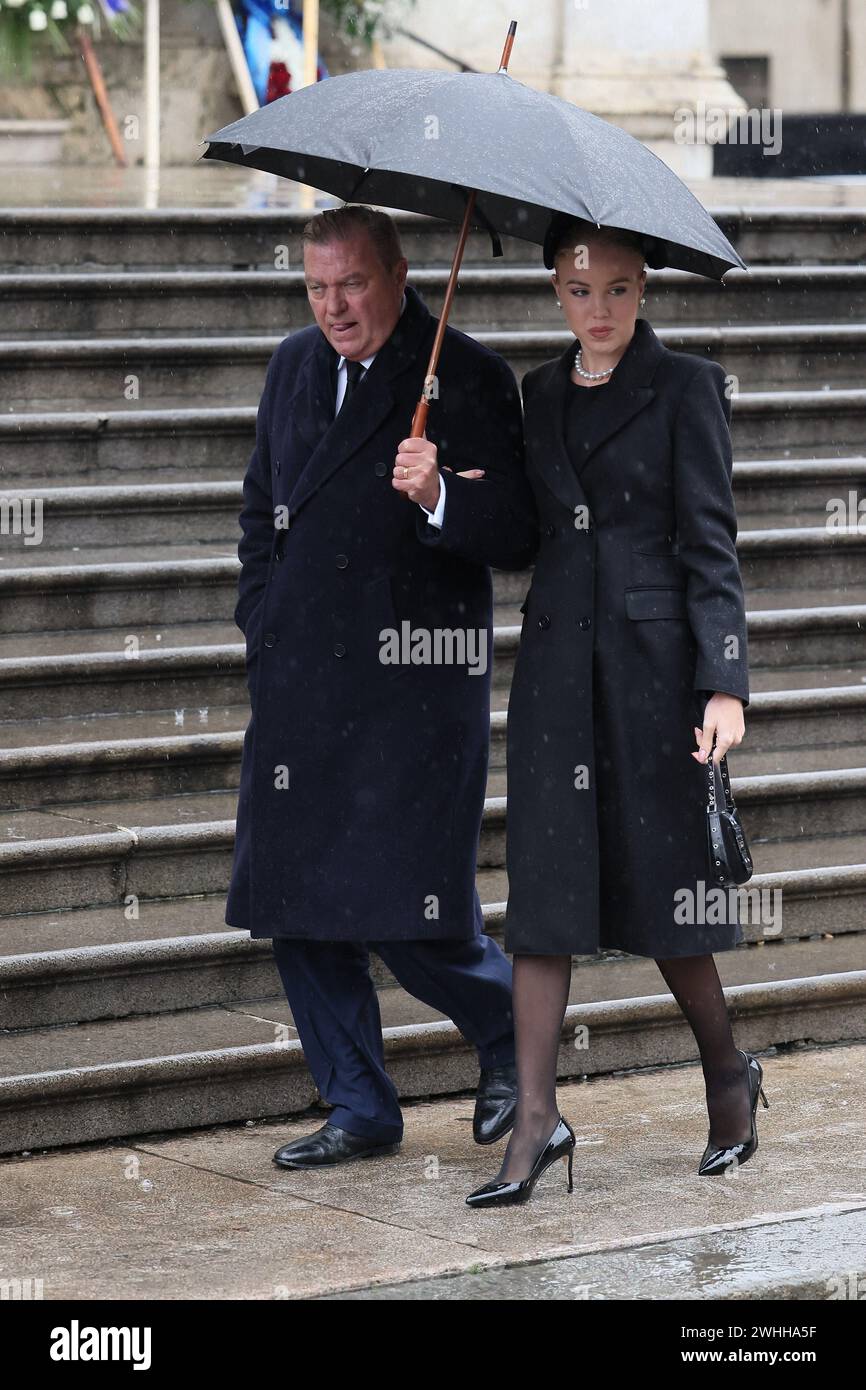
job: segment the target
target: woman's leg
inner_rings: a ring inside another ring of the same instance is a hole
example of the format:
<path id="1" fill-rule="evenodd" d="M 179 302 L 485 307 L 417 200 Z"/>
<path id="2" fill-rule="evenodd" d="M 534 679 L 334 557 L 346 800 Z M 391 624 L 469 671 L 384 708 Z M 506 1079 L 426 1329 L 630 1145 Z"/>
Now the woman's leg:
<path id="1" fill-rule="evenodd" d="M 518 1095 L 515 1122 L 496 1181 L 510 1182 L 526 1179 L 538 1154 L 552 1134 L 559 1120 L 556 1092 L 557 1060 L 562 1024 L 568 1001 L 571 972 L 571 956 L 518 955 L 513 956 L 513 983 L 512 990 Z"/>
<path id="2" fill-rule="evenodd" d="M 710 1121 L 709 1142 L 721 1148 L 748 1140 L 751 1130 L 751 1101 L 745 1066 L 733 1038 L 728 1011 L 714 958 L 710 953 L 698 956 L 657 959 L 656 964 L 692 1028 L 699 1050 L 705 1081 L 707 1107 Z"/>

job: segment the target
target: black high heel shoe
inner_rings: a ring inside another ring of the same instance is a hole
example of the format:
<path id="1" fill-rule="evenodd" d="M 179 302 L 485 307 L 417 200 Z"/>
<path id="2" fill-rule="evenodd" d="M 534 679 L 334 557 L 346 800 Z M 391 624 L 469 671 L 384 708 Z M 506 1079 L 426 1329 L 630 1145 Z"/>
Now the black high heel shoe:
<path id="1" fill-rule="evenodd" d="M 507 1182 L 489 1182 L 465 1198 L 467 1204 L 473 1207 L 483 1207 L 524 1203 L 529 1199 L 535 1184 L 546 1169 L 558 1159 L 567 1157 L 568 1169 L 568 1193 L 573 1192 L 572 1170 L 573 1154 L 576 1143 L 575 1135 L 561 1115 L 553 1133 L 538 1155 L 528 1176 L 523 1180 Z"/>
<path id="2" fill-rule="evenodd" d="M 752 1157 L 758 1146 L 756 1119 L 757 1104 L 759 1094 L 765 1108 L 770 1108 L 762 1087 L 763 1071 L 758 1059 L 751 1054 L 738 1049 L 746 1064 L 751 1104 L 751 1132 L 749 1140 L 722 1149 L 708 1143 L 699 1165 L 698 1171 L 699 1175 L 716 1175 L 725 1173 L 729 1168 L 741 1166 Z"/>

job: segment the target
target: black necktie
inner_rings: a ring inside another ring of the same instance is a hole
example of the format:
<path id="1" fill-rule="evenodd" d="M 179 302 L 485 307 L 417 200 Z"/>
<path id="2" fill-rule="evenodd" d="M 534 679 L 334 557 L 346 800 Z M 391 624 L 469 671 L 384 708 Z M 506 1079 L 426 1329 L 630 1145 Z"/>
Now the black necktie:
<path id="1" fill-rule="evenodd" d="M 366 369 L 360 361 L 347 360 L 345 364 L 347 372 L 347 379 L 345 392 L 341 404 L 340 408 L 341 410 L 356 388 Z"/>

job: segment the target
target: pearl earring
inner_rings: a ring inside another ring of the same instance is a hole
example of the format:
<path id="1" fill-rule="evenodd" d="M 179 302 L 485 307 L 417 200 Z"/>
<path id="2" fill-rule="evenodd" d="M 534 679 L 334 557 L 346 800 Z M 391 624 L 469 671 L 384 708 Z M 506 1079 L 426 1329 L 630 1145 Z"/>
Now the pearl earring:
<path id="1" fill-rule="evenodd" d="M 557 307 L 561 308 L 561 302 L 558 298 L 556 301 L 556 303 Z"/>
<path id="2" fill-rule="evenodd" d="M 645 306 L 646 302 L 646 297 L 642 296 L 640 300 L 640 305 L 641 307 Z"/>

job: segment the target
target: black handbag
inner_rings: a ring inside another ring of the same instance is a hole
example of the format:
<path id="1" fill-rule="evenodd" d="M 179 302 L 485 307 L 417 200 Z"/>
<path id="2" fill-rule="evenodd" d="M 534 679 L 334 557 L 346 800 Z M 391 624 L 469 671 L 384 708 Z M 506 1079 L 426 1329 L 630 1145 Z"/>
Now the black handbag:
<path id="1" fill-rule="evenodd" d="M 739 885 L 748 881 L 753 875 L 753 863 L 743 827 L 732 794 L 726 755 L 715 765 L 711 753 L 706 764 L 708 776 L 707 838 L 710 879 L 716 884 L 723 886 Z M 717 796 L 717 768 L 721 785 L 721 797 Z"/>

